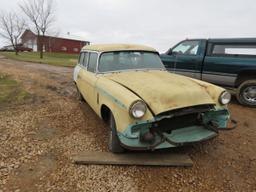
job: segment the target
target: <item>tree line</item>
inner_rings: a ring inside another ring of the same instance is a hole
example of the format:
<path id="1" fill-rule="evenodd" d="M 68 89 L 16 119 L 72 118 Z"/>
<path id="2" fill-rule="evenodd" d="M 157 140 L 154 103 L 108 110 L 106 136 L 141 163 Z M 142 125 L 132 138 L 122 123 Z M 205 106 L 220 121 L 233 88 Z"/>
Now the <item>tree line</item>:
<path id="1" fill-rule="evenodd" d="M 0 34 L 3 38 L 8 40 L 13 47 L 15 51 L 16 55 L 18 55 L 18 47 L 19 45 L 18 40 L 25 29 L 29 29 L 37 35 L 37 39 L 38 49 L 40 53 L 40 57 L 42 60 L 43 56 L 44 38 L 49 28 L 51 28 L 55 21 L 55 7 L 54 0 L 23 0 L 19 5 L 19 9 L 23 14 L 21 15 L 11 11 L 7 12 L 0 12 Z"/>

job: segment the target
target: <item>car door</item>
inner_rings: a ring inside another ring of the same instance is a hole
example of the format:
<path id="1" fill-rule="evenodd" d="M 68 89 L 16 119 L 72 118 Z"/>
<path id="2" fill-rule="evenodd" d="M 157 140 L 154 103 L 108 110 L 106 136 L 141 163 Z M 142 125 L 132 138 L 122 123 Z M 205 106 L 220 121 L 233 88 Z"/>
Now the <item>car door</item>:
<path id="1" fill-rule="evenodd" d="M 96 71 L 98 59 L 98 53 L 94 52 L 89 52 L 88 55 L 88 60 L 86 68 L 80 73 L 79 73 L 81 92 L 88 104 L 96 111 L 97 107 L 97 96 L 95 86 L 98 78 L 96 74 Z"/>
<path id="2" fill-rule="evenodd" d="M 202 41 L 198 40 L 187 40 L 182 42 L 172 49 L 172 53 L 175 57 L 174 68 L 174 73 L 175 73 L 191 77 L 200 79 L 201 75 L 201 68 L 204 56 L 203 54 L 202 56 L 200 49 L 202 45 Z"/>
<path id="3" fill-rule="evenodd" d="M 160 57 L 165 67 L 168 71 L 173 72 L 174 70 L 174 66 L 176 59 L 176 55 L 172 53 L 172 49 L 169 50 L 165 53 L 160 55 Z"/>

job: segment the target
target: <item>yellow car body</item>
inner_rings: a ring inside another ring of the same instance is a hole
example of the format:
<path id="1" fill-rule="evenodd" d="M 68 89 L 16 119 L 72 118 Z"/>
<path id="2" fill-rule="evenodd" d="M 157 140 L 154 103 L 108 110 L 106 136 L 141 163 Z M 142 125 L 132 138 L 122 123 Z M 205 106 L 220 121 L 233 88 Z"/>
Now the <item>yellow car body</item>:
<path id="1" fill-rule="evenodd" d="M 116 133 L 120 144 L 123 148 L 134 149 L 155 149 L 175 147 L 190 143 L 202 141 L 215 137 L 218 133 L 215 128 L 226 128 L 229 117 L 229 113 L 226 105 L 221 104 L 220 97 L 225 90 L 217 86 L 201 81 L 171 73 L 163 69 L 151 69 L 151 68 L 119 70 L 99 71 L 100 66 L 103 53 L 112 53 L 113 59 L 116 53 L 122 53 L 126 54 L 132 51 L 132 58 L 135 63 L 137 62 L 137 53 L 143 53 L 154 54 L 154 56 L 159 56 L 157 51 L 152 48 L 138 45 L 114 44 L 109 45 L 97 45 L 85 46 L 81 51 L 81 55 L 78 63 L 74 70 L 74 80 L 80 94 L 97 114 L 100 117 L 108 123 L 110 112 L 114 118 Z M 140 101 L 144 102 L 147 108 L 142 118 L 134 118 L 131 114 L 131 107 L 136 101 Z M 106 66 L 109 61 L 110 54 L 105 56 Z M 215 126 L 210 126 L 211 122 Z"/>

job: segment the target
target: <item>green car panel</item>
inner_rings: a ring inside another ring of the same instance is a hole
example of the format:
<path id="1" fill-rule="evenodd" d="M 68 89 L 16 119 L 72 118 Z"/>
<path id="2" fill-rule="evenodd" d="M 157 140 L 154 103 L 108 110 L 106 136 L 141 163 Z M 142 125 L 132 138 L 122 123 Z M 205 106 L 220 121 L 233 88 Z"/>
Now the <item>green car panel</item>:
<path id="1" fill-rule="evenodd" d="M 198 79 L 233 89 L 237 89 L 237 98 L 240 103 L 252 106 L 256 106 L 256 38 L 234 38 L 232 39 L 191 39 L 185 40 L 179 43 L 165 53 L 161 55 L 162 62 L 169 71 L 194 78 Z M 250 81 L 250 84 L 247 82 Z"/>

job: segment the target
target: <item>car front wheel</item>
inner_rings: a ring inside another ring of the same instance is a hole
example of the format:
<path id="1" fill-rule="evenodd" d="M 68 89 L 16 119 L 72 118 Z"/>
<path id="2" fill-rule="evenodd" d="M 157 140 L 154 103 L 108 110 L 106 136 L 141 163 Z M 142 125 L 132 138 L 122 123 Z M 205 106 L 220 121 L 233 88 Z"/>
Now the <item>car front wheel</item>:
<path id="1" fill-rule="evenodd" d="M 247 106 L 256 107 L 256 80 L 250 80 L 243 82 L 239 87 L 236 96 L 240 104 L 247 105 Z"/>
<path id="2" fill-rule="evenodd" d="M 110 126 L 109 133 L 109 140 L 108 144 L 109 146 L 109 150 L 114 153 L 120 153 L 124 152 L 124 148 L 120 145 L 120 143 L 117 133 L 116 129 L 116 125 L 114 117 L 112 113 L 111 113 L 110 117 L 109 126 Z"/>

